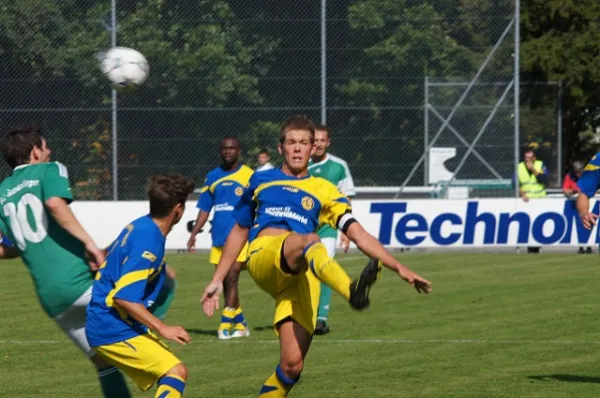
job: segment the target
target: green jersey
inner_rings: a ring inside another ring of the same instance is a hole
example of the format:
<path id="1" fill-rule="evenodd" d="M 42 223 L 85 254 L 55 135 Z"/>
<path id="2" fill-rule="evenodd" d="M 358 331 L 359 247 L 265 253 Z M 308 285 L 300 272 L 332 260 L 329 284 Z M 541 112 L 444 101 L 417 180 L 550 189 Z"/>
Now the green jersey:
<path id="1" fill-rule="evenodd" d="M 60 314 L 66 310 L 92 285 L 92 274 L 85 260 L 85 249 L 82 243 L 59 226 L 57 222 L 47 213 L 44 204 L 49 198 L 56 197 L 62 198 L 71 203 L 72 196 L 66 167 L 58 162 L 22 165 L 15 168 L 12 174 L 0 183 L 0 230 L 19 250 L 33 280 L 36 292 L 43 309 L 52 317 Z"/>
<path id="2" fill-rule="evenodd" d="M 331 154 L 326 154 L 325 158 L 321 161 L 316 163 L 309 161 L 309 172 L 311 175 L 323 178 L 336 185 L 339 191 L 349 197 L 356 195 L 353 180 L 347 164 L 344 160 Z M 319 228 L 317 232 L 320 237 L 337 237 L 337 231 L 326 224 Z"/>

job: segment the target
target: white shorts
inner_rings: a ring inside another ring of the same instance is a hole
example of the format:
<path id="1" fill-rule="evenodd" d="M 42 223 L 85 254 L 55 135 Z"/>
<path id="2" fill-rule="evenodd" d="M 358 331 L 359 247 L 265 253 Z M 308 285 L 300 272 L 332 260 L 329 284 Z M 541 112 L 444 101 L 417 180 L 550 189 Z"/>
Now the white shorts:
<path id="1" fill-rule="evenodd" d="M 330 237 L 323 237 L 325 238 L 321 238 L 321 241 L 326 248 L 328 254 L 330 258 L 334 258 L 336 252 L 337 240 L 336 238 Z"/>
<path id="2" fill-rule="evenodd" d="M 92 294 L 92 287 L 91 287 L 81 296 L 64 312 L 54 317 L 54 319 L 58 326 L 65 332 L 78 348 L 80 348 L 87 357 L 90 358 L 96 355 L 96 354 L 90 347 L 85 334 L 86 310 L 87 306 L 91 300 Z"/>

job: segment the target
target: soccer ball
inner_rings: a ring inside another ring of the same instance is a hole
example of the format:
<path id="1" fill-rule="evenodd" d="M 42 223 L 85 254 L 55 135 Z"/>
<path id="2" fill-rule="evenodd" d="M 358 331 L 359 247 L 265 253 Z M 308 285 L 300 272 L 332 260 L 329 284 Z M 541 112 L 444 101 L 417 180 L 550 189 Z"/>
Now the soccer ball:
<path id="1" fill-rule="evenodd" d="M 124 90 L 128 91 L 136 88 L 142 84 L 147 78 L 149 74 L 149 65 L 144 55 L 137 50 L 125 47 L 113 47 L 101 57 L 101 70 L 115 88 L 119 90 Z"/>

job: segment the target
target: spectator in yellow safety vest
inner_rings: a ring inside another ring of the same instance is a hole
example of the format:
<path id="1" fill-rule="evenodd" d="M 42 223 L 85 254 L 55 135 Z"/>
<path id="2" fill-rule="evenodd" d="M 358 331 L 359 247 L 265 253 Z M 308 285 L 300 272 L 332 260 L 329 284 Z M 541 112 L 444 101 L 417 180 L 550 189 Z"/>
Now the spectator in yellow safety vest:
<path id="1" fill-rule="evenodd" d="M 546 190 L 546 184 L 548 180 L 548 172 L 546 167 L 543 162 L 537 159 L 533 149 L 527 149 L 524 154 L 524 159 L 518 166 L 518 172 L 517 177 L 519 185 L 519 190 L 521 198 L 527 203 L 530 199 L 544 197 L 547 195 Z"/>

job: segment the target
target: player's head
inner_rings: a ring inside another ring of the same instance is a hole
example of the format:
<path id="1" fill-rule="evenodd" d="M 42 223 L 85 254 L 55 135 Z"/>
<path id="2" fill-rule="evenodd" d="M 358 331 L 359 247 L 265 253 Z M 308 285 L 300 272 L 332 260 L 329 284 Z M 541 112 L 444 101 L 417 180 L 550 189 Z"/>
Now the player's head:
<path id="1" fill-rule="evenodd" d="M 258 157 L 258 159 L 257 159 L 260 166 L 262 166 L 269 162 L 270 160 L 270 154 L 268 150 L 267 149 L 263 149 L 259 152 Z"/>
<path id="2" fill-rule="evenodd" d="M 315 135 L 315 125 L 308 117 L 302 115 L 292 117 L 284 122 L 280 130 L 278 149 L 279 153 L 283 156 L 284 168 L 288 169 L 292 174 L 300 174 L 307 171 L 309 159 L 314 153 L 315 147 L 314 143 Z"/>
<path id="3" fill-rule="evenodd" d="M 50 159 L 51 152 L 47 144 L 40 127 L 33 125 L 26 125 L 8 131 L 3 138 L 0 145 L 0 149 L 8 165 L 12 168 L 25 164 L 32 164 L 48 162 Z"/>
<path id="4" fill-rule="evenodd" d="M 238 162 L 241 152 L 241 147 L 239 141 L 236 137 L 225 137 L 220 143 L 219 151 L 223 164 L 227 166 L 230 166 Z"/>
<path id="5" fill-rule="evenodd" d="M 321 158 L 326 154 L 331 144 L 328 127 L 325 125 L 317 124 L 315 130 L 315 151 L 314 156 Z"/>
<path id="6" fill-rule="evenodd" d="M 180 221 L 185 209 L 185 204 L 188 197 L 194 190 L 194 184 L 193 180 L 182 175 L 178 174 L 166 174 L 164 175 L 155 175 L 150 178 L 148 190 L 148 196 L 150 204 L 150 216 L 156 219 L 167 219 L 171 227 Z"/>
<path id="7" fill-rule="evenodd" d="M 525 150 L 524 155 L 524 160 L 525 162 L 532 161 L 532 162 L 536 160 L 536 156 L 535 151 L 531 148 L 529 148 Z"/>

